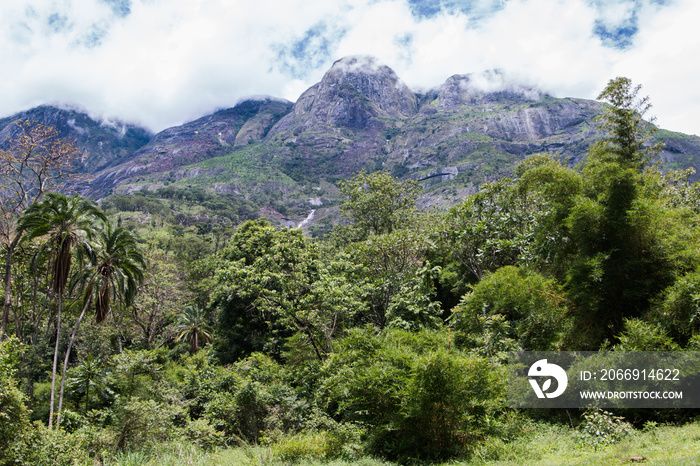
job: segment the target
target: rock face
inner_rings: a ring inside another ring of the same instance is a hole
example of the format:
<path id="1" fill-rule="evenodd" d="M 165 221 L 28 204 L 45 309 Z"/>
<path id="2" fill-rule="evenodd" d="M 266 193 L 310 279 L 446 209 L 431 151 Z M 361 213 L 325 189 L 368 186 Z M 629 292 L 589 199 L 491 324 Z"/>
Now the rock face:
<path id="1" fill-rule="evenodd" d="M 292 112 L 284 118 L 272 129 L 272 133 L 279 133 L 290 130 L 305 131 L 320 127 L 340 127 L 358 131 L 381 128 L 382 124 L 379 118 L 409 118 L 417 112 L 417 97 L 389 67 L 378 64 L 373 57 L 353 56 L 336 61 L 320 82 L 301 95 Z"/>
<path id="2" fill-rule="evenodd" d="M 0 140 L 3 146 L 20 130 L 14 123 L 21 120 L 29 120 L 55 127 L 62 138 L 75 140 L 78 146 L 85 150 L 87 156 L 83 161 L 82 170 L 93 173 L 99 171 L 110 165 L 123 162 L 129 159 L 132 154 L 150 140 L 153 135 L 150 131 L 144 128 L 117 120 L 110 120 L 91 116 L 83 109 L 72 106 L 54 106 L 44 105 L 0 120 Z"/>

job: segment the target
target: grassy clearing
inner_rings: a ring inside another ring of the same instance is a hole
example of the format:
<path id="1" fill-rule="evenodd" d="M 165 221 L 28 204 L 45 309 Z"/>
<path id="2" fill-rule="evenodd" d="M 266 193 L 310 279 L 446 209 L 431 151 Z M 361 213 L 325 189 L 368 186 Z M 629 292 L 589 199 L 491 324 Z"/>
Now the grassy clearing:
<path id="1" fill-rule="evenodd" d="M 679 466 L 700 464 L 700 422 L 681 427 L 661 426 L 646 432 L 637 431 L 623 441 L 597 450 L 580 444 L 577 439 L 577 431 L 564 426 L 540 425 L 529 434 L 507 443 L 492 437 L 478 449 L 470 460 L 447 462 L 442 466 L 499 466 L 522 465 L 534 466 L 557 465 L 581 466 L 598 465 L 602 466 L 635 464 Z M 156 452 L 138 452 L 124 453 L 103 464 L 120 466 L 141 465 L 221 465 L 280 466 L 290 464 L 279 459 L 272 447 L 254 446 L 225 449 L 207 452 L 187 444 L 172 444 Z M 304 459 L 293 464 L 304 466 L 344 466 L 348 465 L 371 466 L 388 466 L 396 464 L 369 457 L 363 457 L 352 461 L 344 460 L 323 461 L 311 458 Z M 632 460 L 643 457 L 644 461 Z"/>
<path id="2" fill-rule="evenodd" d="M 285 466 L 291 463 L 278 459 L 270 447 L 242 447 L 208 452 L 204 452 L 191 445 L 175 444 L 170 445 L 158 452 L 145 452 L 141 451 L 124 453 L 104 462 L 105 466 L 178 466 L 183 465 L 198 466 Z M 350 461 L 341 460 L 325 461 L 310 459 L 304 459 L 293 464 L 303 466 L 347 466 L 351 465 L 362 466 L 392 466 L 392 463 L 368 457 L 364 457 L 356 460 Z"/>
<path id="3" fill-rule="evenodd" d="M 583 446 L 577 440 L 576 431 L 562 426 L 540 427 L 529 436 L 505 445 L 497 439 L 491 439 L 479 450 L 472 461 L 450 463 L 454 465 L 486 465 L 490 466 L 521 465 L 582 465 L 614 465 L 637 464 L 662 465 L 700 465 L 700 422 L 682 427 L 660 426 L 648 432 L 636 432 L 618 443 L 596 450 L 589 446 Z M 636 461 L 631 458 L 643 458 L 645 462 Z"/>

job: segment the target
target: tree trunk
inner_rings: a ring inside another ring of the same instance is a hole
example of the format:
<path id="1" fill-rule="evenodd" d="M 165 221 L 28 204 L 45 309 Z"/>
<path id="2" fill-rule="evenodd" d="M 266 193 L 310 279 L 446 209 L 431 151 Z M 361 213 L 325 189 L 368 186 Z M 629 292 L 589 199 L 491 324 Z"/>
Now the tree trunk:
<path id="1" fill-rule="evenodd" d="M 67 367 L 73 343 L 79 327 L 82 320 L 90 303 L 90 299 L 88 298 L 77 321 L 70 338 L 63 364 L 61 385 L 59 395 L 58 412 L 56 418 L 56 423 L 57 429 L 60 425 L 60 422 L 66 377 Z"/>
<path id="2" fill-rule="evenodd" d="M 56 336 L 52 371 L 52 383 L 50 397 L 50 413 L 48 426 L 51 428 L 53 424 L 54 409 L 54 405 L 56 382 L 57 365 L 61 323 L 62 301 L 62 294 L 59 293 L 57 303 L 58 301 Z"/>
<path id="3" fill-rule="evenodd" d="M 8 244 L 5 263 L 4 282 L 4 290 L 5 292 L 2 319 L 0 326 L 0 339 L 4 340 L 6 335 L 6 331 L 8 323 L 9 313 L 11 305 L 11 288 L 12 268 L 13 252 L 21 237 L 21 232 L 18 232 L 14 239 Z"/>

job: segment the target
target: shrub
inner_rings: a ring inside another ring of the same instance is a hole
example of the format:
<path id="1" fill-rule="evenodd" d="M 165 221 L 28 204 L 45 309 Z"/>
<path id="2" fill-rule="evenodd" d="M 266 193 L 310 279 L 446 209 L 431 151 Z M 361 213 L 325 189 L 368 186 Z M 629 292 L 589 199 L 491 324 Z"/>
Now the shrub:
<path id="1" fill-rule="evenodd" d="M 397 424 L 398 430 L 397 434 L 401 441 L 398 446 L 400 453 L 425 459 L 444 459 L 462 454 L 483 434 L 483 419 L 489 404 L 489 400 L 493 397 L 495 384 L 493 368 L 485 359 L 471 356 L 459 356 L 442 349 L 417 359 L 407 384 L 401 395 L 400 420 Z"/>
<path id="2" fill-rule="evenodd" d="M 612 413 L 596 408 L 584 412 L 584 421 L 579 428 L 579 441 L 583 444 L 593 446 L 596 451 L 602 446 L 610 445 L 617 442 L 628 435 L 632 432 L 632 426 L 621 417 L 612 415 Z"/>
<path id="3" fill-rule="evenodd" d="M 69 466 L 76 464 L 87 463 L 89 459 L 88 452 L 83 448 L 82 439 L 74 434 L 70 434 L 62 429 L 50 429 L 43 425 L 35 423 L 36 430 L 32 443 L 32 450 L 25 456 L 23 464 L 30 464 L 38 466 Z"/>
<path id="4" fill-rule="evenodd" d="M 638 319 L 625 319 L 623 333 L 618 336 L 619 344 L 615 345 L 615 350 L 622 351 L 676 351 L 680 349 L 678 345 L 668 336 L 660 325 L 643 321 Z"/>
<path id="5" fill-rule="evenodd" d="M 458 334 L 457 343 L 467 347 L 475 335 L 479 336 L 484 334 L 485 317 L 502 315 L 508 323 L 510 332 L 507 336 L 517 341 L 526 350 L 549 350 L 556 346 L 560 336 L 567 328 L 567 322 L 564 316 L 566 309 L 561 287 L 554 282 L 533 271 L 513 266 L 505 266 L 482 279 L 474 288 L 472 292 L 464 296 L 461 302 L 455 310 L 454 325 Z"/>
<path id="6" fill-rule="evenodd" d="M 238 407 L 234 394 L 227 392 L 221 392 L 213 395 L 211 399 L 206 403 L 203 415 L 206 420 L 219 431 L 222 433 L 225 442 L 230 442 L 234 439 L 237 439 L 240 434 L 237 423 Z"/>
<path id="7" fill-rule="evenodd" d="M 446 459 L 468 451 L 484 432 L 486 416 L 494 416 L 494 408 L 503 397 L 502 370 L 488 360 L 458 351 L 448 351 L 447 333 L 431 331 L 411 332 L 395 329 L 388 329 L 378 335 L 368 328 L 352 330 L 348 337 L 338 342 L 336 352 L 323 366 L 320 396 L 328 409 L 345 421 L 356 422 L 367 427 L 367 443 L 371 452 L 393 459 Z"/>
<path id="8" fill-rule="evenodd" d="M 24 394 L 20 391 L 14 378 L 19 352 L 19 343 L 15 336 L 0 343 L 0 461 L 9 463 L 22 458 L 26 445 L 24 441 L 26 432 L 32 428 L 29 422 L 29 412 L 25 404 Z"/>
<path id="9" fill-rule="evenodd" d="M 304 432 L 289 436 L 285 436 L 272 446 L 273 453 L 285 462 L 297 462 L 304 459 L 315 460 L 322 460 L 331 459 L 337 455 L 333 454 L 337 451 L 336 440 L 327 432 L 321 431 L 319 432 Z"/>
<path id="10" fill-rule="evenodd" d="M 670 333 L 675 340 L 682 345 L 686 345 L 694 335 L 700 331 L 700 273 L 694 272 L 678 278 L 675 283 L 664 291 L 659 302 L 650 313 L 651 320 L 659 324 Z"/>
<path id="11" fill-rule="evenodd" d="M 118 412 L 116 425 L 117 433 L 116 445 L 120 450 L 136 449 L 153 445 L 173 438 L 176 434 L 176 421 L 185 415 L 183 407 L 167 403 L 160 403 L 153 400 L 144 400 L 137 398 L 131 398 Z"/>
<path id="12" fill-rule="evenodd" d="M 258 444 L 262 433 L 284 432 L 301 430 L 308 403 L 300 398 L 287 381 L 288 374 L 284 367 L 263 354 L 255 353 L 250 356 L 221 371 L 212 383 L 199 385 L 187 382 L 188 398 L 196 395 L 195 401 L 204 400 L 202 414 L 218 431 L 222 432 L 226 442 L 232 443 L 242 440 Z"/>
<path id="13" fill-rule="evenodd" d="M 188 423 L 184 430 L 184 436 L 192 443 L 203 450 L 208 451 L 223 444 L 223 433 L 216 430 L 214 426 L 210 424 L 207 419 L 198 419 Z"/>

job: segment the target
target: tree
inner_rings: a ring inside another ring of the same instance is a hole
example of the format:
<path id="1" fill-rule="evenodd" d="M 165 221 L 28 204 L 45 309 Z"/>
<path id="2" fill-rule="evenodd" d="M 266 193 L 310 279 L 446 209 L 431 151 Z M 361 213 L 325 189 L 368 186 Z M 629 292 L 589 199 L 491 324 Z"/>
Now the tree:
<path id="1" fill-rule="evenodd" d="M 606 87 L 597 98 L 611 104 L 599 118 L 603 128 L 608 131 L 609 135 L 604 141 L 607 151 L 616 157 L 619 163 L 639 169 L 660 151 L 661 143 L 647 147 L 651 136 L 655 131 L 653 124 L 654 118 L 647 122 L 642 118 L 651 108 L 649 96 L 639 97 L 640 85 L 634 86 L 629 78 L 623 77 L 618 77 L 609 81 Z"/>
<path id="2" fill-rule="evenodd" d="M 547 351 L 555 349 L 561 334 L 567 331 L 566 300 L 560 286 L 554 281 L 524 267 L 506 266 L 488 275 L 473 287 L 473 291 L 464 296 L 461 303 L 455 308 L 452 320 L 457 336 L 457 344 L 489 356 L 494 356 L 505 346 L 503 342 L 513 341 L 519 344 L 522 349 L 529 351 Z M 500 335 L 489 334 L 501 320 L 506 324 L 499 327 L 504 333 Z M 494 337 L 503 341 L 493 341 Z"/>
<path id="3" fill-rule="evenodd" d="M 302 334 L 318 359 L 323 360 L 330 351 L 331 337 L 365 307 L 361 300 L 362 289 L 347 279 L 349 261 L 338 260 L 326 263 L 320 259 L 317 246 L 304 237 L 300 230 L 276 229 L 264 220 L 248 221 L 241 225 L 223 253 L 223 259 L 216 273 L 216 291 L 212 297 L 212 305 L 218 308 L 218 328 L 228 355 L 223 357 L 233 359 L 254 351 L 279 352 L 281 340 L 296 332 Z"/>
<path id="4" fill-rule="evenodd" d="M 364 241 L 352 244 L 347 249 L 353 261 L 360 266 L 359 275 L 367 282 L 371 312 L 367 319 L 381 329 L 388 325 L 410 326 L 435 323 L 440 304 L 431 302 L 430 298 L 434 290 L 431 274 L 433 270 L 426 261 L 426 251 L 430 248 L 430 243 L 424 232 L 417 232 L 406 229 L 401 229 L 394 232 L 371 236 Z"/>
<path id="5" fill-rule="evenodd" d="M 506 265 L 516 265 L 525 259 L 534 236 L 534 231 L 539 217 L 545 215 L 540 211 L 541 203 L 537 202 L 538 198 L 530 199 L 517 190 L 510 179 L 501 180 L 483 185 L 478 193 L 468 198 L 461 204 L 451 209 L 446 217 L 441 233 L 445 245 L 473 278 L 479 280 L 487 273 Z"/>
<path id="6" fill-rule="evenodd" d="M 131 305 L 137 293 L 139 284 L 143 282 L 143 269 L 145 265 L 145 259 L 136 240 L 129 230 L 123 227 L 113 227 L 110 221 L 106 221 L 102 229 L 97 232 L 97 244 L 89 250 L 89 263 L 77 275 L 73 281 L 83 290 L 83 299 L 84 305 L 70 338 L 64 360 L 58 406 L 57 425 L 60 425 L 60 415 L 62 407 L 67 368 L 73 344 L 81 322 L 90 304 L 94 302 L 95 310 L 95 319 L 97 323 L 102 322 L 111 310 L 110 304 L 112 300 L 120 300 L 126 308 Z"/>
<path id="7" fill-rule="evenodd" d="M 340 183 L 340 192 L 346 198 L 341 207 L 343 214 L 351 218 L 355 227 L 359 229 L 363 238 L 370 233 L 378 234 L 389 233 L 407 224 L 415 208 L 415 203 L 421 189 L 415 180 L 398 181 L 386 172 L 377 172 L 368 174 L 363 170 L 351 179 Z"/>
<path id="8" fill-rule="evenodd" d="M 207 321 L 205 311 L 197 306 L 191 305 L 186 307 L 177 317 L 176 330 L 177 334 L 176 341 L 180 341 L 184 340 L 189 342 L 191 353 L 195 353 L 199 350 L 200 344 L 205 344 L 213 340 L 213 333 L 211 328 Z"/>
<path id="9" fill-rule="evenodd" d="M 80 362 L 80 364 L 68 374 L 68 388 L 73 392 L 74 396 L 80 397 L 85 396 L 85 401 L 84 414 L 87 414 L 90 404 L 91 387 L 103 398 L 107 398 L 109 391 L 106 385 L 106 373 L 102 366 L 102 362 L 99 357 L 95 357 L 91 354 L 88 354 L 87 358 Z"/>
<path id="10" fill-rule="evenodd" d="M 575 251 L 567 275 L 568 294 L 574 306 L 576 319 L 573 335 L 579 347 L 594 348 L 605 340 L 613 340 L 620 334 L 625 318 L 639 317 L 649 306 L 651 298 L 671 283 L 673 274 L 668 250 L 664 246 L 659 234 L 663 213 L 654 199 L 644 195 L 644 180 L 642 169 L 650 154 L 659 149 L 656 145 L 648 148 L 651 126 L 641 118 L 649 108 L 648 98 L 638 98 L 639 86 L 633 88 L 628 78 L 618 78 L 611 81 L 599 97 L 613 104 L 602 116 L 603 127 L 609 131 L 608 137 L 592 147 L 582 173 L 585 183 L 583 194 L 577 197 L 566 222 Z"/>
<path id="11" fill-rule="evenodd" d="M 17 231 L 26 231 L 25 242 L 41 237 L 48 237 L 39 249 L 34 260 L 35 264 L 42 258 L 48 258 L 51 278 L 50 289 L 57 305 L 56 322 L 56 337 L 53 360 L 49 426 L 53 424 L 55 387 L 64 290 L 69 278 L 74 248 L 83 248 L 89 256 L 90 242 L 95 235 L 98 221 L 106 222 L 106 217 L 93 203 L 77 196 L 70 197 L 55 193 L 48 193 L 40 202 L 32 204 L 24 213 L 17 226 Z"/>
<path id="12" fill-rule="evenodd" d="M 0 149 L 0 215 L 0 232 L 6 251 L 4 273 L 4 302 L 0 332 L 3 338 L 6 332 L 11 304 L 11 289 L 13 254 L 25 230 L 15 227 L 18 219 L 24 209 L 41 198 L 46 192 L 78 181 L 82 177 L 71 172 L 82 153 L 73 142 L 60 138 L 55 128 L 26 120 L 18 122 L 15 134 L 8 140 L 8 149 Z"/>
<path id="13" fill-rule="evenodd" d="M 146 261 L 146 266 L 144 270 L 144 279 L 139 288 L 137 296 L 130 308 L 129 318 L 141 332 L 143 345 L 148 349 L 155 345 L 159 346 L 172 338 L 168 330 L 168 325 L 175 317 L 176 310 L 184 308 L 187 302 L 192 301 L 193 295 L 186 285 L 184 278 L 185 272 L 177 264 L 172 254 L 157 248 L 152 244 L 147 247 L 145 255 Z M 210 288 L 206 282 L 206 278 L 196 277 L 200 280 L 195 281 L 194 286 Z"/>
<path id="14" fill-rule="evenodd" d="M 561 281 L 565 280 L 567 270 L 572 252 L 572 244 L 566 221 L 583 190 L 583 178 L 580 171 L 569 168 L 561 161 L 554 158 L 547 154 L 538 154 L 528 158 L 518 165 L 515 170 L 516 182 L 514 188 L 519 198 L 527 199 L 531 210 L 536 209 L 537 213 L 529 217 L 536 221 L 528 225 L 529 237 L 526 245 L 530 251 L 528 255 L 533 265 L 552 274 Z"/>

